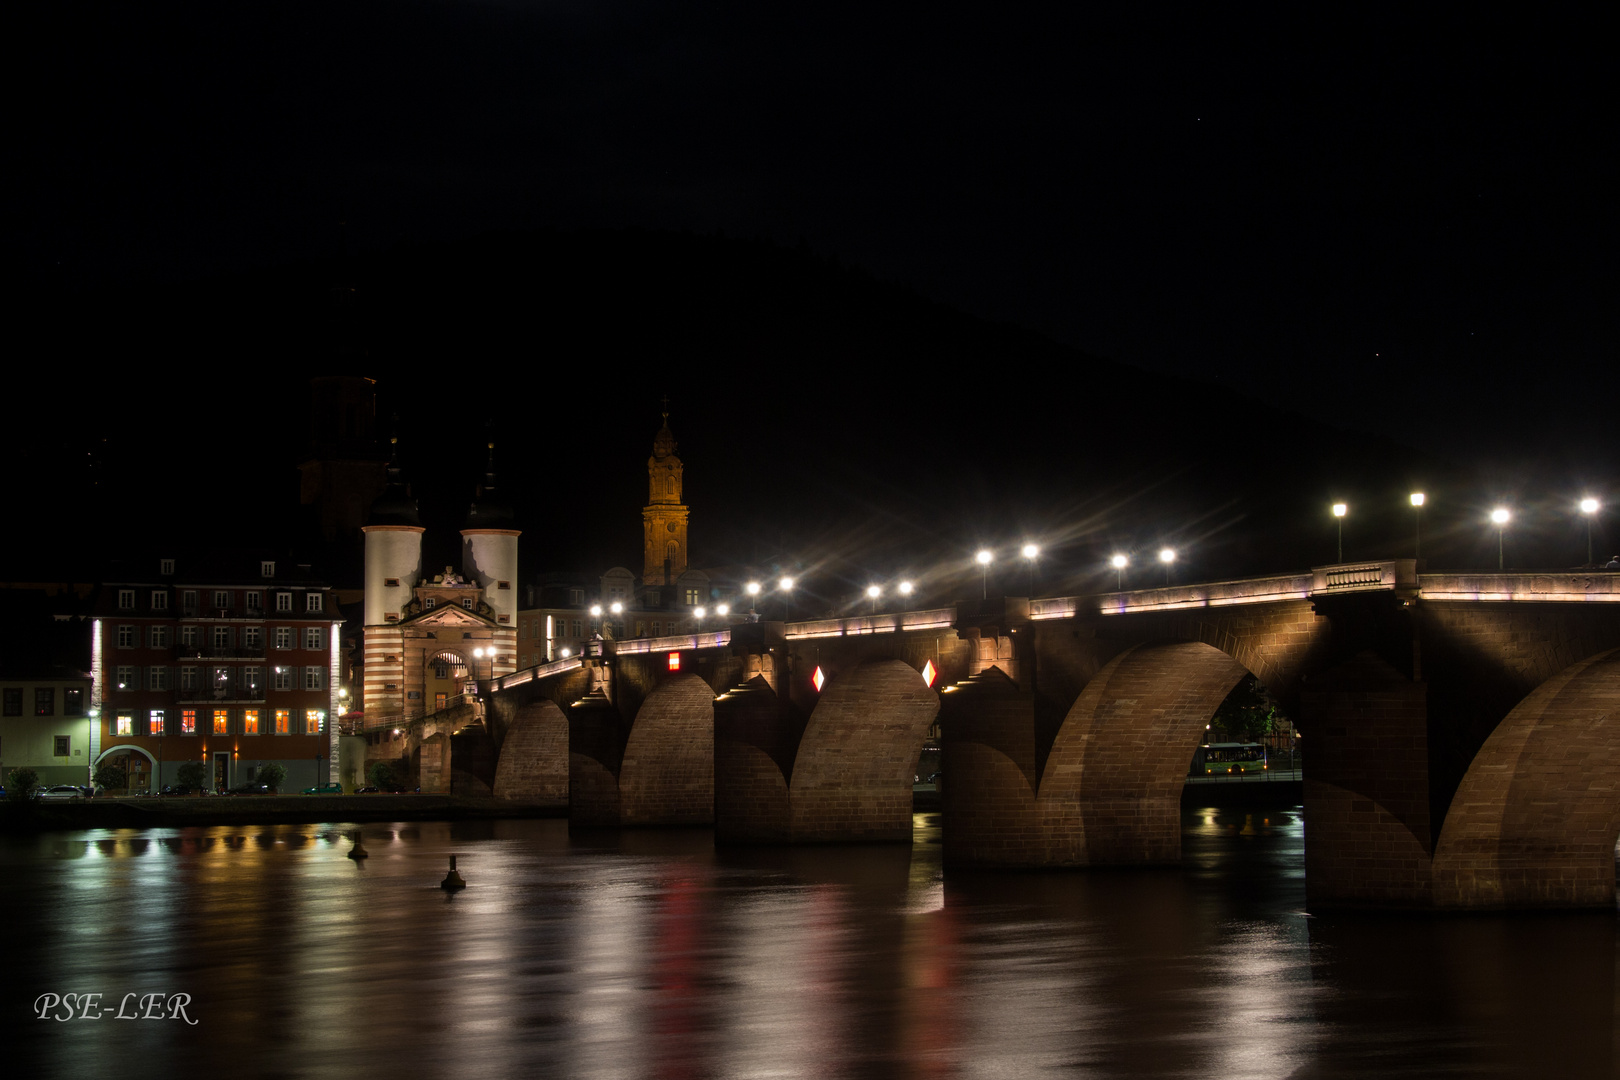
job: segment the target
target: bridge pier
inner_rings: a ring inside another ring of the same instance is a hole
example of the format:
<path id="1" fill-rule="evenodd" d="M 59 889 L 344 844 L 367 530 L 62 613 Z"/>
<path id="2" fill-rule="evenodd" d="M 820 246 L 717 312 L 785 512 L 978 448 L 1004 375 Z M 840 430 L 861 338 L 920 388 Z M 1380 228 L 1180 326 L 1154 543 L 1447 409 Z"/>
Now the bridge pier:
<path id="1" fill-rule="evenodd" d="M 713 693 L 700 677 L 687 674 L 661 683 L 642 702 L 633 721 L 626 722 L 613 702 L 599 689 L 571 704 L 568 715 L 570 825 L 581 827 L 612 827 L 636 825 L 707 825 L 714 821 Z"/>

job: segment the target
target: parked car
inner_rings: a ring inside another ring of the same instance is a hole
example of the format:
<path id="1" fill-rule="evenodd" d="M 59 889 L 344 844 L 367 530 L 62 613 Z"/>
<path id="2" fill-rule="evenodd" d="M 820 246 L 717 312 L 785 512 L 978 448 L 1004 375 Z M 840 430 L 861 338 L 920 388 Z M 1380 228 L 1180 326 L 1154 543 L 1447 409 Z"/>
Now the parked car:
<path id="1" fill-rule="evenodd" d="M 161 795 L 167 797 L 174 797 L 189 796 L 201 794 L 201 788 L 181 785 L 166 785 L 161 790 Z"/>
<path id="2" fill-rule="evenodd" d="M 40 801 L 82 801 L 85 797 L 82 789 L 72 785 L 56 785 L 37 792 L 34 797 Z"/>
<path id="3" fill-rule="evenodd" d="M 335 794 L 339 795 L 343 794 L 343 788 L 341 783 L 334 782 L 315 787 L 304 789 L 302 793 L 306 795 L 320 795 Z"/>
<path id="4" fill-rule="evenodd" d="M 229 789 L 225 794 L 232 795 L 264 795 L 271 794 L 270 788 L 264 784 L 253 782 L 245 782 Z"/>
<path id="5" fill-rule="evenodd" d="M 381 789 L 376 786 L 362 786 L 364 787 L 357 788 L 355 792 L 357 794 L 380 793 Z"/>

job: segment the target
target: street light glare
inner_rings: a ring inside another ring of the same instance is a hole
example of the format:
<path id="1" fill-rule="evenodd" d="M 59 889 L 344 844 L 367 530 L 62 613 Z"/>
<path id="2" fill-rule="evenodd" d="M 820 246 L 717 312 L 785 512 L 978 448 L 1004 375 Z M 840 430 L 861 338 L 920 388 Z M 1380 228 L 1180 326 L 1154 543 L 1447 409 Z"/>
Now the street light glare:
<path id="1" fill-rule="evenodd" d="M 902 595 L 907 596 L 911 595 L 913 588 L 913 584 L 909 581 L 901 581 L 898 586 L 899 591 Z"/>
<path id="2" fill-rule="evenodd" d="M 1495 508 L 1490 515 L 1491 522 L 1502 525 L 1508 522 L 1510 518 L 1510 514 L 1508 510 L 1504 508 Z"/>
<path id="3" fill-rule="evenodd" d="M 707 613 L 706 608 L 702 606 L 694 608 L 693 613 L 696 618 L 701 619 L 705 617 Z"/>
<path id="4" fill-rule="evenodd" d="M 622 602 L 613 602 L 610 608 L 612 613 L 617 614 L 622 613 L 624 609 Z"/>
<path id="5" fill-rule="evenodd" d="M 716 608 L 716 613 L 720 616 L 725 616 L 729 614 L 729 605 L 725 604 L 719 604 Z"/>
<path id="6" fill-rule="evenodd" d="M 1036 558 L 1039 553 L 1039 547 L 1032 543 L 1026 543 L 1021 550 L 1024 557 L 1030 559 Z"/>
<path id="7" fill-rule="evenodd" d="M 987 566 L 992 560 L 993 556 L 991 551 L 985 549 L 979 551 L 976 556 L 976 561 L 983 566 Z"/>
<path id="8" fill-rule="evenodd" d="M 603 610 L 600 604 L 595 604 L 590 607 L 589 612 L 594 617 L 599 617 L 602 613 Z"/>
<path id="9" fill-rule="evenodd" d="M 1111 565 L 1117 569 L 1122 569 L 1128 565 L 1128 557 L 1122 554 L 1115 554 L 1111 560 Z"/>
<path id="10" fill-rule="evenodd" d="M 1582 512 L 1588 514 L 1595 514 L 1600 508 L 1600 504 L 1597 499 L 1588 497 L 1582 499 L 1579 505 Z"/>
<path id="11" fill-rule="evenodd" d="M 1413 507 L 1422 507 L 1425 502 L 1425 495 L 1420 492 L 1415 492 L 1410 495 L 1410 502 Z"/>
<path id="12" fill-rule="evenodd" d="M 1176 557 L 1175 550 L 1168 548 L 1163 548 L 1159 553 L 1159 559 L 1165 563 L 1170 563 L 1174 561 Z"/>
<path id="13" fill-rule="evenodd" d="M 758 582 L 750 582 L 744 587 L 750 596 L 757 596 L 762 588 Z"/>
<path id="14" fill-rule="evenodd" d="M 1332 512 L 1335 517 L 1342 517 L 1346 516 L 1348 506 L 1344 503 L 1335 503 L 1332 507 Z"/>
<path id="15" fill-rule="evenodd" d="M 795 583 L 793 577 L 782 577 L 779 582 L 779 586 L 782 590 L 787 591 L 793 588 Z"/>
<path id="16" fill-rule="evenodd" d="M 869 597 L 874 599 L 881 595 L 881 588 L 876 585 L 872 585 L 867 588 L 866 592 Z"/>

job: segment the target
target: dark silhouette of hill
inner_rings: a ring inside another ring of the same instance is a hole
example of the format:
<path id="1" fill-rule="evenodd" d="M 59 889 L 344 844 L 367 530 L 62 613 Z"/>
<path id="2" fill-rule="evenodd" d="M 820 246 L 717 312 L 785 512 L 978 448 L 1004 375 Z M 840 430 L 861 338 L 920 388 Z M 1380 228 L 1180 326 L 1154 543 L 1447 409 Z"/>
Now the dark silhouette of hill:
<path id="1" fill-rule="evenodd" d="M 398 414 L 401 452 L 429 527 L 428 565 L 457 562 L 456 535 L 493 432 L 502 489 L 518 508 L 524 569 L 638 565 L 646 460 L 665 394 L 686 470 L 694 555 L 699 563 L 779 565 L 851 585 L 905 571 L 947 592 L 979 585 L 970 554 L 983 544 L 1008 554 L 1005 588 L 1022 593 L 1028 580 L 1011 547 L 1030 537 L 1044 546 L 1041 589 L 1111 587 L 1110 553 L 1132 552 L 1137 583 L 1163 579 L 1151 555 L 1164 543 L 1184 552 L 1177 576 L 1209 579 L 1334 561 L 1333 500 L 1347 500 L 1346 557 L 1410 555 L 1414 524 L 1406 493 L 1426 489 L 1425 554 L 1436 565 L 1494 565 L 1496 534 L 1482 520 L 1493 500 L 1515 498 L 1507 561 L 1521 565 L 1568 565 L 1584 560 L 1584 534 L 1557 476 L 1524 474 L 1518 493 L 1458 462 L 1439 461 L 1391 441 L 1336 428 L 1332 401 L 1315 417 L 1284 414 L 1225 387 L 1172 380 L 1092 357 L 1021 329 L 976 319 L 811 253 L 742 239 L 634 231 L 502 234 L 175 286 L 75 294 L 42 290 L 30 305 L 45 334 L 31 362 L 78 389 L 73 414 L 32 416 L 20 445 L 25 485 L 39 505 L 65 505 L 84 527 L 64 542 L 13 534 L 7 542 L 34 559 L 80 560 L 115 545 L 231 533 L 244 540 L 300 547 L 295 464 L 306 439 L 307 378 L 342 371 L 375 378 L 385 414 Z"/>

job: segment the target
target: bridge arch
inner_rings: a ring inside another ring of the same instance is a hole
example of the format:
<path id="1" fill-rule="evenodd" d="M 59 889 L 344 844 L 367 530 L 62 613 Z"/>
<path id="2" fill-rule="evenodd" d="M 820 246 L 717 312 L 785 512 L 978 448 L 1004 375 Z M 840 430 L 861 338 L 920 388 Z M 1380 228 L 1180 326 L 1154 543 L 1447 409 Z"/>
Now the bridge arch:
<path id="1" fill-rule="evenodd" d="M 1573 664 L 1541 684 L 1508 713 L 1484 743 L 1465 774 L 1442 828 L 1433 863 L 1434 900 L 1437 906 L 1463 908 L 1612 906 L 1615 895 L 1615 844 L 1620 835 L 1620 649 L 1610 649 Z"/>
<path id="2" fill-rule="evenodd" d="M 622 824 L 711 824 L 714 818 L 714 693 L 700 675 L 688 674 L 661 682 L 643 702 L 630 729 L 619 773 L 620 816 Z"/>

